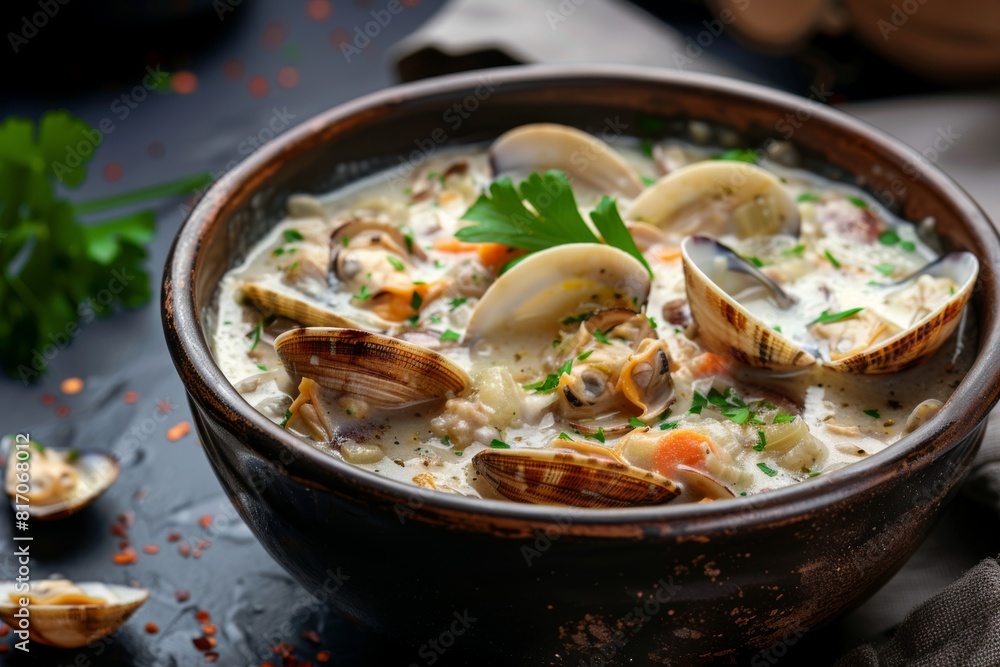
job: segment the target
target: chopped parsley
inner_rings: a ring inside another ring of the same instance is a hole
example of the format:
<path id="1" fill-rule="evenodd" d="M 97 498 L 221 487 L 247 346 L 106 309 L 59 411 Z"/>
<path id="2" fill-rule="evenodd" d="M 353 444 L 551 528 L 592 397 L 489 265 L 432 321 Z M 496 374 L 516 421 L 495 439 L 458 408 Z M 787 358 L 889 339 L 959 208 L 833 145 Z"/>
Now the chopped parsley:
<path id="1" fill-rule="evenodd" d="M 467 302 L 469 300 L 466 298 L 454 298 L 449 301 L 449 312 L 453 312 L 459 307 Z"/>
<path id="2" fill-rule="evenodd" d="M 552 340 L 552 348 L 556 348 L 561 344 L 562 340 L 560 338 L 556 338 Z"/>
<path id="3" fill-rule="evenodd" d="M 450 441 L 447 435 L 440 437 L 440 440 L 441 444 L 447 447 L 450 447 L 451 445 Z"/>
<path id="4" fill-rule="evenodd" d="M 434 266 L 439 269 L 442 269 L 446 267 L 446 263 L 442 260 L 435 260 L 434 262 Z"/>
<path id="5" fill-rule="evenodd" d="M 822 323 L 820 324 L 832 323 L 851 318 L 852 317 L 863 310 L 863 306 L 850 309 L 831 314 L 828 310 L 824 310 L 821 315 L 808 324 Z"/>
<path id="6" fill-rule="evenodd" d="M 754 256 L 747 256 L 743 258 L 745 259 L 757 268 L 763 268 L 765 265 L 764 261 L 758 257 Z"/>
<path id="7" fill-rule="evenodd" d="M 570 316 L 565 318 L 561 320 L 561 324 L 565 325 L 584 322 L 593 316 L 594 312 L 584 312 L 586 313 L 581 313 L 575 316 Z"/>
<path id="8" fill-rule="evenodd" d="M 676 429 L 679 422 L 673 421 L 671 422 L 665 422 L 659 425 L 660 430 L 665 430 Z"/>
<path id="9" fill-rule="evenodd" d="M 272 255 L 277 256 L 284 254 L 285 250 L 283 247 L 279 247 L 272 251 Z"/>
<path id="10" fill-rule="evenodd" d="M 259 370 L 266 372 L 267 370 L 266 366 L 262 364 L 258 364 L 256 365 Z"/>
<path id="11" fill-rule="evenodd" d="M 372 295 L 368 288 L 366 284 L 362 284 L 360 288 L 358 293 L 352 296 L 352 298 L 363 301 L 369 299 Z"/>
<path id="12" fill-rule="evenodd" d="M 413 291 L 410 304 L 413 310 L 419 310 L 423 302 L 423 298 L 421 296 L 418 291 Z"/>
<path id="13" fill-rule="evenodd" d="M 300 241 L 304 239 L 303 235 L 299 231 L 295 229 L 288 229 L 283 231 L 283 237 L 286 243 L 290 243 Z"/>
<path id="14" fill-rule="evenodd" d="M 917 249 L 914 243 L 910 241 L 900 241 L 900 248 L 907 252 L 913 252 Z"/>
<path id="15" fill-rule="evenodd" d="M 750 411 L 746 404 L 743 400 L 731 386 L 724 395 L 712 387 L 707 398 L 708 402 L 720 409 L 721 414 L 735 423 L 739 424 L 743 424 L 747 422 L 751 416 Z"/>
<path id="16" fill-rule="evenodd" d="M 707 398 L 699 392 L 695 391 L 692 399 L 692 403 L 688 411 L 689 414 L 701 414 L 703 408 L 707 405 Z"/>
<path id="17" fill-rule="evenodd" d="M 606 335 L 602 330 L 597 329 L 592 332 L 592 337 L 601 343 L 605 344 L 609 344 L 609 340 L 608 340 Z"/>
<path id="18" fill-rule="evenodd" d="M 646 186 L 652 185 L 652 184 L 656 182 L 656 180 L 650 177 L 644 176 L 642 176 L 641 179 Z"/>
<path id="19" fill-rule="evenodd" d="M 404 271 L 405 267 L 404 263 L 399 259 L 391 255 L 387 255 L 386 260 L 398 271 Z"/>
<path id="20" fill-rule="evenodd" d="M 527 390 L 534 390 L 543 393 L 554 390 L 559 385 L 559 379 L 562 374 L 570 374 L 572 370 L 573 357 L 557 369 L 556 373 L 552 374 L 548 374 L 545 380 L 522 386 Z"/>
<path id="21" fill-rule="evenodd" d="M 866 409 L 868 410 L 863 410 L 864 413 L 875 419 L 879 419 L 880 415 L 878 409 Z"/>
<path id="22" fill-rule="evenodd" d="M 874 266 L 874 269 L 883 275 L 888 276 L 892 275 L 896 268 L 892 265 L 887 263 L 881 263 Z"/>
<path id="23" fill-rule="evenodd" d="M 773 330 L 779 333 L 783 333 L 782 329 L 780 325 L 776 325 L 772 327 Z"/>
<path id="24" fill-rule="evenodd" d="M 797 202 L 816 202 L 820 201 L 820 197 L 816 194 L 811 192 L 805 192 L 798 195 Z"/>
<path id="25" fill-rule="evenodd" d="M 900 242 L 900 238 L 898 234 L 894 230 L 890 229 L 883 232 L 879 235 L 879 241 L 884 245 L 890 246 L 898 244 Z"/>
<path id="26" fill-rule="evenodd" d="M 75 449 L 71 449 L 65 454 L 64 460 L 67 464 L 71 464 L 75 462 L 79 459 L 80 455 L 79 450 Z"/>
<path id="27" fill-rule="evenodd" d="M 601 443 L 605 443 L 606 439 L 604 434 L 603 427 L 599 427 L 597 433 L 593 437 Z"/>
<path id="28" fill-rule="evenodd" d="M 647 320 L 648 319 L 650 324 L 653 329 L 657 329 L 658 328 L 658 324 L 655 318 L 651 316 L 648 316 Z"/>
<path id="29" fill-rule="evenodd" d="M 341 245 L 346 248 L 349 244 L 351 239 L 347 236 L 343 236 L 341 239 Z"/>
<path id="30" fill-rule="evenodd" d="M 263 321 L 260 321 L 248 335 L 252 341 L 249 351 L 252 352 L 256 348 L 259 343 L 263 328 Z"/>
<path id="31" fill-rule="evenodd" d="M 558 439 L 561 440 L 571 441 L 573 440 L 568 434 L 564 432 L 560 432 Z"/>
<path id="32" fill-rule="evenodd" d="M 636 417 L 629 418 L 629 425 L 635 428 L 645 428 L 646 424 Z"/>
<path id="33" fill-rule="evenodd" d="M 763 451 L 766 447 L 767 443 L 765 434 L 763 430 L 757 430 L 758 440 L 757 444 L 753 446 L 754 451 Z"/>
<path id="34" fill-rule="evenodd" d="M 774 477 L 777 475 L 777 471 L 771 468 L 764 462 L 761 462 L 756 465 L 763 473 L 770 477 Z"/>
<path id="35" fill-rule="evenodd" d="M 490 444 L 490 448 L 495 449 L 510 449 L 510 445 L 502 441 L 497 439 L 493 439 Z"/>
<path id="36" fill-rule="evenodd" d="M 586 351 L 581 353 L 577 356 L 577 360 L 581 361 L 587 359 L 593 352 L 593 350 L 588 350 Z"/>
<path id="37" fill-rule="evenodd" d="M 863 199 L 859 197 L 853 196 L 848 196 L 847 199 L 849 201 L 855 206 L 863 209 L 868 207 L 867 202 Z"/>
<path id="38" fill-rule="evenodd" d="M 757 163 L 759 155 L 757 151 L 750 149 L 729 149 L 712 159 L 723 160 L 737 161 L 749 163 Z"/>
<path id="39" fill-rule="evenodd" d="M 790 249 L 788 249 L 781 251 L 781 254 L 785 256 L 793 256 L 802 257 L 806 247 L 804 244 L 798 244 Z"/>
<path id="40" fill-rule="evenodd" d="M 446 329 L 440 336 L 440 341 L 458 341 L 462 338 L 460 334 L 450 329 Z"/>
<path id="41" fill-rule="evenodd" d="M 786 423 L 791 423 L 796 419 L 796 415 L 791 415 L 780 410 L 774 417 L 771 424 Z"/>
<path id="42" fill-rule="evenodd" d="M 832 254 L 828 249 L 824 253 L 825 256 L 835 268 L 841 268 L 841 264 Z"/>
<path id="43" fill-rule="evenodd" d="M 286 412 L 283 419 L 279 424 L 281 428 L 285 428 L 287 424 L 287 423 L 292 416 L 292 412 L 290 410 L 286 410 Z"/>
<path id="44" fill-rule="evenodd" d="M 642 139 L 640 143 L 640 148 L 642 153 L 647 157 L 652 158 L 653 156 L 653 149 L 652 142 L 648 139 Z"/>

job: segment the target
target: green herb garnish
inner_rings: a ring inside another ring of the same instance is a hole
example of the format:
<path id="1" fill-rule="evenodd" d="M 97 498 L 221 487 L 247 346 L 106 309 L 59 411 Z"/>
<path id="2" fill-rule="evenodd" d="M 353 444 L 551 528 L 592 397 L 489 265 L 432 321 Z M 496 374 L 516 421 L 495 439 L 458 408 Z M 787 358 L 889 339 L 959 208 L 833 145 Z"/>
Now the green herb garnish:
<path id="1" fill-rule="evenodd" d="M 466 298 L 454 298 L 449 301 L 449 312 L 452 312 L 465 303 L 469 300 Z"/>
<path id="2" fill-rule="evenodd" d="M 896 244 L 900 242 L 900 238 L 896 232 L 896 231 L 890 229 L 883 232 L 879 235 L 879 241 L 884 245 L 891 246 Z"/>
<path id="3" fill-rule="evenodd" d="M 577 323 L 580 323 L 587 320 L 593 316 L 594 312 L 584 312 L 586 313 L 581 313 L 575 316 L 570 316 L 565 318 L 561 320 L 561 324 L 565 325 Z"/>
<path id="4" fill-rule="evenodd" d="M 828 249 L 824 253 L 825 256 L 835 268 L 841 268 L 841 264 L 832 254 Z"/>
<path id="5" fill-rule="evenodd" d="M 757 430 L 758 439 L 758 443 L 753 446 L 754 451 L 763 451 L 766 447 L 766 436 L 763 430 Z"/>
<path id="6" fill-rule="evenodd" d="M 288 229 L 283 231 L 283 237 L 286 243 L 291 243 L 304 240 L 304 237 L 298 230 L 294 229 Z"/>
<path id="7" fill-rule="evenodd" d="M 76 462 L 79 458 L 80 454 L 79 450 L 75 449 L 71 449 L 65 454 L 64 460 L 67 464 L 71 464 Z"/>
<path id="8" fill-rule="evenodd" d="M 573 440 L 568 434 L 564 432 L 560 432 L 558 439 L 561 440 L 571 441 Z"/>
<path id="9" fill-rule="evenodd" d="M 491 183 L 488 194 L 483 193 L 461 218 L 474 223 L 458 230 L 455 235 L 461 241 L 476 243 L 489 242 L 500 243 L 532 252 L 569 243 L 601 243 L 581 216 L 572 189 L 565 174 L 557 170 L 551 170 L 543 174 L 533 173 L 516 188 L 510 178 L 503 178 Z M 591 214 L 591 219 L 607 243 L 629 253 L 651 271 L 620 217 L 613 199 L 604 197 Z M 524 202 L 530 204 L 533 210 L 526 207 Z"/>
<path id="10" fill-rule="evenodd" d="M 772 424 L 784 423 L 788 423 L 792 422 L 796 419 L 796 415 L 791 415 L 782 411 L 777 413 L 772 420 Z"/>
<path id="11" fill-rule="evenodd" d="M 849 201 L 855 206 L 863 209 L 868 207 L 867 202 L 863 199 L 859 197 L 853 196 L 848 196 L 847 199 Z"/>
<path id="12" fill-rule="evenodd" d="M 808 324 L 814 324 L 819 323 L 823 324 L 836 322 L 850 318 L 863 310 L 863 306 L 850 309 L 830 314 L 828 310 L 824 310 L 821 315 Z"/>
<path id="13" fill-rule="evenodd" d="M 806 246 L 803 244 L 798 244 L 792 248 L 781 251 L 781 254 L 785 256 L 796 256 L 801 257 L 806 249 Z"/>
<path id="14" fill-rule="evenodd" d="M 679 422 L 673 421 L 671 422 L 666 422 L 662 423 L 659 427 L 661 430 L 665 430 L 676 429 Z"/>
<path id="15" fill-rule="evenodd" d="M 798 195 L 797 202 L 816 202 L 820 201 L 819 195 L 809 192 L 805 192 Z"/>
<path id="16" fill-rule="evenodd" d="M 642 139 L 640 143 L 640 150 L 646 157 L 653 158 L 653 149 L 652 142 L 648 139 Z"/>
<path id="17" fill-rule="evenodd" d="M 419 310 L 423 302 L 423 299 L 420 294 L 416 291 L 412 293 L 410 305 L 413 310 Z"/>
<path id="18" fill-rule="evenodd" d="M 753 256 L 747 256 L 743 259 L 745 259 L 757 268 L 764 268 L 765 264 L 759 257 Z"/>
<path id="19" fill-rule="evenodd" d="M 593 437 L 601 443 L 605 443 L 606 439 L 604 434 L 603 427 L 599 427 L 597 433 Z"/>
<path id="20" fill-rule="evenodd" d="M 557 369 L 557 372 L 553 374 L 548 374 L 545 380 L 522 386 L 527 390 L 534 390 L 542 393 L 554 390 L 558 386 L 560 378 L 562 374 L 570 374 L 572 370 L 573 357 Z"/>
<path id="21" fill-rule="evenodd" d="M 387 255 L 386 258 L 389 263 L 398 271 L 404 271 L 405 267 L 404 263 L 399 259 L 391 255 Z"/>
<path id="22" fill-rule="evenodd" d="M 510 445 L 502 441 L 497 439 L 493 439 L 490 444 L 490 448 L 497 449 L 510 449 Z"/>
<path id="23" fill-rule="evenodd" d="M 889 276 L 893 274 L 895 270 L 895 268 L 892 264 L 882 263 L 875 266 L 874 265 L 874 269 L 885 276 Z"/>
<path id="24" fill-rule="evenodd" d="M 358 293 L 352 296 L 352 298 L 363 301 L 369 299 L 372 295 L 368 288 L 366 284 L 362 284 L 360 288 Z"/>
<path id="25" fill-rule="evenodd" d="M 777 475 L 777 471 L 771 468 L 765 463 L 762 462 L 757 464 L 757 467 L 769 477 L 773 477 Z"/>
<path id="26" fill-rule="evenodd" d="M 868 409 L 863 411 L 864 413 L 875 419 L 879 419 L 880 415 L 878 409 Z"/>
<path id="27" fill-rule="evenodd" d="M 281 428 L 285 428 L 287 424 L 287 423 L 292 416 L 292 412 L 290 410 L 286 410 L 286 412 L 283 419 L 280 423 L 279 425 Z"/>
<path id="28" fill-rule="evenodd" d="M 692 398 L 692 403 L 688 411 L 689 414 L 701 414 L 702 410 L 708 403 L 706 397 L 699 392 L 695 391 Z"/>
<path id="29" fill-rule="evenodd" d="M 588 350 L 586 351 L 581 353 L 577 356 L 577 360 L 581 361 L 587 359 L 593 352 L 593 350 Z"/>
<path id="30" fill-rule="evenodd" d="M 729 160 L 750 163 L 754 163 L 758 161 L 759 155 L 757 151 L 750 149 L 730 149 L 713 158 L 717 160 Z"/>
<path id="31" fill-rule="evenodd" d="M 450 329 L 446 329 L 440 336 L 440 341 L 458 341 L 462 338 L 460 334 Z"/>
<path id="32" fill-rule="evenodd" d="M 592 332 L 592 337 L 601 343 L 605 344 L 609 344 L 609 340 L 604 332 L 598 329 Z"/>
<path id="33" fill-rule="evenodd" d="M 259 321 L 255 326 L 253 330 L 248 335 L 251 339 L 252 342 L 249 351 L 252 352 L 256 347 L 259 343 L 263 328 L 263 321 Z"/>
<path id="34" fill-rule="evenodd" d="M 916 246 L 913 242 L 909 241 L 900 241 L 900 248 L 907 252 L 913 252 L 916 250 Z"/>
<path id="35" fill-rule="evenodd" d="M 639 419 L 635 417 L 629 418 L 629 425 L 635 428 L 646 428 L 647 425 Z"/>
<path id="36" fill-rule="evenodd" d="M 726 394 L 722 394 L 712 387 L 707 398 L 708 402 L 720 409 L 721 414 L 735 423 L 740 424 L 746 423 L 750 417 L 750 411 L 743 400 L 732 387 L 727 389 Z"/>

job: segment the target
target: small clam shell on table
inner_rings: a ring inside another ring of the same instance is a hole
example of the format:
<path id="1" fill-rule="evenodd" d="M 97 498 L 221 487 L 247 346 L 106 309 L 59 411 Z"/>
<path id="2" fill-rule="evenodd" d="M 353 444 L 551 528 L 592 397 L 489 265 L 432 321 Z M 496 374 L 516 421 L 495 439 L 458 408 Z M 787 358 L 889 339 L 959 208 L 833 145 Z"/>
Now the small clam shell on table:
<path id="1" fill-rule="evenodd" d="M 108 489 L 118 478 L 120 467 L 116 459 L 108 453 L 90 450 L 63 450 L 41 446 L 37 443 L 19 443 L 9 436 L 5 436 L 0 442 L 0 449 L 6 449 L 7 465 L 5 472 L 4 488 L 13 505 L 26 505 L 31 517 L 41 520 L 54 520 L 67 517 L 81 510 L 94 501 Z M 18 471 L 17 466 L 18 462 L 30 465 L 29 471 Z M 17 475 L 27 472 L 26 480 Z"/>
<path id="2" fill-rule="evenodd" d="M 149 597 L 150 593 L 144 589 L 94 582 L 69 583 L 63 580 L 44 580 L 32 584 L 31 594 L 40 596 L 44 603 L 33 603 L 27 606 L 30 640 L 46 645 L 61 648 L 80 648 L 111 634 L 124 624 L 128 619 Z M 0 583 L 0 618 L 16 631 L 20 629 L 20 617 L 16 615 L 23 607 L 18 603 L 27 593 L 19 588 L 25 584 L 9 581 Z M 53 598 L 61 602 L 57 604 L 45 604 L 46 592 L 50 589 L 55 590 L 57 585 L 65 591 Z"/>

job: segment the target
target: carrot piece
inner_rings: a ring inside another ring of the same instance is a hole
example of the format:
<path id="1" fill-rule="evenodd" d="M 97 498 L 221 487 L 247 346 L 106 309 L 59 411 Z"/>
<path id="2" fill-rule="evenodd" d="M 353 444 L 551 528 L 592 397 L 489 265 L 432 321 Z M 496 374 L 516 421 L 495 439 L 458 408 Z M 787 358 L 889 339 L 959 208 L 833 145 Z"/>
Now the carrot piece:
<path id="1" fill-rule="evenodd" d="M 700 433 L 690 430 L 682 429 L 667 432 L 657 443 L 652 454 L 652 463 L 655 471 L 664 475 L 668 475 L 675 470 L 678 465 L 701 467 L 708 453 L 714 446 L 710 438 Z"/>
<path id="2" fill-rule="evenodd" d="M 452 237 L 448 237 L 436 240 L 433 244 L 434 249 L 443 252 L 459 253 L 476 251 L 481 244 L 475 243 L 464 242 Z"/>
<path id="3" fill-rule="evenodd" d="M 481 264 L 497 273 L 505 264 L 518 257 L 524 254 L 523 250 L 497 243 L 480 243 L 478 249 L 478 253 Z"/>
<path id="4" fill-rule="evenodd" d="M 709 352 L 706 352 L 694 358 L 691 366 L 694 373 L 700 377 L 704 377 L 712 375 L 721 375 L 727 373 L 730 367 L 730 361 L 726 357 Z"/>
<path id="5" fill-rule="evenodd" d="M 681 257 L 681 251 L 679 246 L 669 246 L 660 251 L 659 258 L 662 261 L 671 261 Z"/>

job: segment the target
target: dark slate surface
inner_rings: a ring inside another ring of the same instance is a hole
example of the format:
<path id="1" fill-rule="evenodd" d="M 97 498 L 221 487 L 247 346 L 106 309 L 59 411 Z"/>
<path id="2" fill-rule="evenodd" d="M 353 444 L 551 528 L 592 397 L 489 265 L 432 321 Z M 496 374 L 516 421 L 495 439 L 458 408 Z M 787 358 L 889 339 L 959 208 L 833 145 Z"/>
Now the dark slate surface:
<path id="1" fill-rule="evenodd" d="M 15 380 L 0 379 L 0 432 L 30 433 L 32 439 L 60 446 L 89 447 L 114 451 L 122 458 L 123 477 L 107 495 L 82 514 L 53 526 L 34 522 L 30 528 L 33 579 L 60 573 L 75 579 L 139 584 L 152 590 L 152 597 L 127 626 L 111 638 L 81 651 L 54 651 L 34 644 L 30 656 L 14 651 L 0 656 L 3 665 L 183 665 L 204 663 L 191 641 L 201 633 L 195 611 L 205 609 L 218 629 L 218 665 L 281 664 L 270 648 L 279 641 L 293 644 L 297 658 L 314 661 L 318 649 L 330 651 L 330 665 L 427 663 L 409 646 L 398 660 L 385 657 L 386 641 L 374 640 L 330 613 L 265 554 L 224 497 L 193 432 L 174 442 L 165 437 L 170 427 L 190 419 L 182 388 L 168 357 L 161 332 L 158 281 L 168 248 L 183 219 L 181 200 L 158 204 L 158 233 L 148 263 L 157 291 L 148 307 L 84 325 L 69 347 L 50 350 L 49 373 L 43 381 L 29 386 Z M 135 66 L 110 69 L 119 79 L 109 82 L 84 58 L 50 43 L 30 42 L 16 60 L 20 83 L 48 71 L 45 58 L 29 48 L 54 49 L 65 84 L 39 85 L 0 97 L 0 117 L 13 113 L 36 116 L 48 107 L 64 106 L 96 125 L 108 117 L 114 130 L 106 134 L 84 187 L 71 196 L 82 201 L 209 170 L 219 174 L 247 154 L 275 118 L 288 117 L 288 127 L 330 106 L 393 83 L 384 55 L 387 47 L 422 23 L 443 3 L 439 0 L 412 1 L 349 62 L 334 44 L 368 21 L 385 3 L 333 3 L 331 16 L 309 15 L 309 3 L 227 1 L 220 21 L 210 3 L 192 3 L 205 10 L 150 42 L 177 46 L 168 53 L 125 52 L 122 57 Z M 980 530 L 992 520 L 983 509 L 960 499 L 950 509 L 930 542 L 880 596 L 903 590 L 921 600 L 983 557 L 1000 551 L 996 531 Z M 819 665 L 888 625 L 878 606 L 867 605 L 836 624 L 804 640 L 793 640 L 780 651 Z M 166 61 L 166 71 L 189 69 L 198 77 L 193 94 L 150 94 L 131 109 L 116 101 L 141 81 L 142 63 Z M 12 516 L 3 511 L 0 515 L 0 577 L 10 579 L 14 572 Z M 112 525 L 124 521 L 129 543 L 139 551 L 137 564 L 122 566 L 111 562 L 122 538 L 112 534 Z M 97 12 L 88 37 L 103 43 L 139 30 L 126 24 L 100 27 L 104 17 Z M 60 380 L 78 376 L 85 380 L 85 391 L 72 397 L 60 392 Z M 209 35 L 208 47 L 189 55 L 184 44 L 196 34 Z M 267 80 L 267 94 L 256 98 L 249 90 L 253 75 Z M 295 67 L 299 81 L 287 89 L 289 73 L 283 67 Z M 182 544 L 198 549 L 201 557 L 181 555 Z M 147 543 L 161 548 L 154 556 L 140 550 Z M 318 633 L 320 645 L 302 636 L 307 630 Z M 148 621 L 160 627 L 155 635 L 143 630 Z M 179 603 L 176 591 L 190 591 L 190 599 Z M 192 4 L 173 2 L 166 12 Z M 86 90 L 70 95 L 62 91 L 70 87 Z M 135 403 L 125 401 L 126 392 L 135 392 Z M 213 518 L 207 529 L 199 520 Z M 14 644 L 10 634 L 0 644 Z M 182 541 L 168 540 L 175 531 Z"/>

